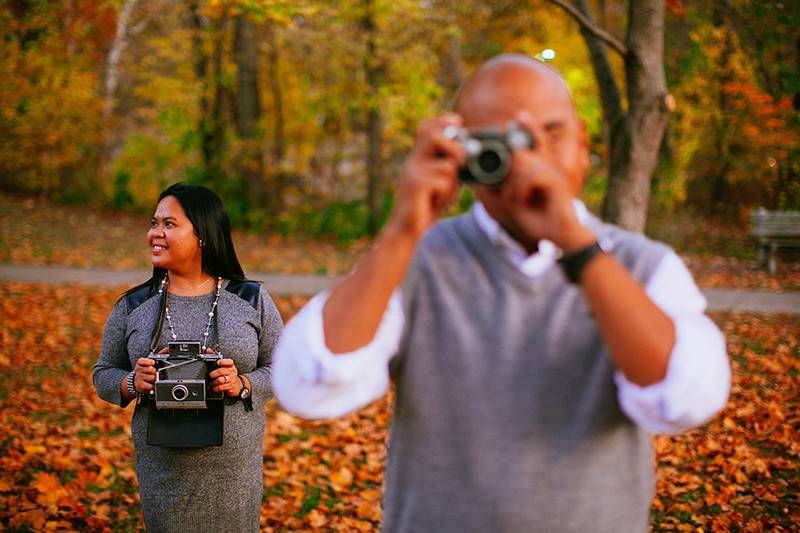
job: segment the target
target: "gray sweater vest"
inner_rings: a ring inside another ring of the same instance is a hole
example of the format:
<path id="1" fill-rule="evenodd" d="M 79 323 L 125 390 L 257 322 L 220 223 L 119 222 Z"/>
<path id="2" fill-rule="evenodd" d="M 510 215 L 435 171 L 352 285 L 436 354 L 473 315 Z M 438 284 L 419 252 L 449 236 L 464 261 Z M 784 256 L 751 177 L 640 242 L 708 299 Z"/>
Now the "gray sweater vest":
<path id="1" fill-rule="evenodd" d="M 388 532 L 646 532 L 654 486 L 653 455 L 650 436 L 636 427 L 620 410 L 613 378 L 614 367 L 579 288 L 567 283 L 556 265 L 534 280 L 522 273 L 495 248 L 469 214 L 438 223 L 422 240 L 404 287 L 406 326 L 400 352 L 390 367 L 396 387 L 396 402 L 390 433 L 383 529 Z M 614 242 L 613 255 L 641 282 L 647 281 L 669 248 L 592 218 L 589 225 L 598 235 Z"/>

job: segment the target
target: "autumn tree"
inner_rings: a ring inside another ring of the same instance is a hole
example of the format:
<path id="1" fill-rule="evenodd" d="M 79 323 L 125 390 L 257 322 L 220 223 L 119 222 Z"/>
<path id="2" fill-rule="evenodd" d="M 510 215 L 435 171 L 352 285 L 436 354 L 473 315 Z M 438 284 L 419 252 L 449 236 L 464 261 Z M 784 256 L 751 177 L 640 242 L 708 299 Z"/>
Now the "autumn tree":
<path id="1" fill-rule="evenodd" d="M 624 43 L 605 30 L 595 21 L 588 0 L 577 0 L 573 3 L 563 0 L 548 0 L 560 7 L 576 20 L 588 48 L 603 107 L 604 118 L 609 130 L 608 188 L 603 207 L 603 219 L 634 231 L 643 231 L 646 222 L 652 175 L 656 165 L 659 150 L 673 101 L 667 90 L 663 65 L 665 0 L 631 0 L 628 5 L 626 37 Z M 623 104 L 623 98 L 608 57 L 609 46 L 623 58 L 625 67 L 624 85 L 626 93 L 627 109 Z"/>
<path id="2" fill-rule="evenodd" d="M 106 5 L 83 8 L 76 2 L 16 2 L 0 0 L 0 89 L 0 188 L 30 193 L 48 193 L 74 200 L 89 197 L 96 191 L 105 189 L 96 175 L 102 141 L 102 103 L 98 96 L 98 89 L 101 85 L 103 61 L 107 51 L 106 44 L 113 34 L 113 8 Z"/>
<path id="3" fill-rule="evenodd" d="M 748 5 L 735 10 L 728 4 L 715 3 L 693 7 L 690 12 L 692 22 L 687 31 L 689 45 L 678 51 L 669 63 L 680 104 L 676 114 L 675 135 L 682 148 L 682 158 L 677 164 L 686 181 L 687 201 L 711 213 L 722 214 L 745 220 L 748 211 L 760 204 L 775 209 L 796 208 L 800 203 L 800 151 L 795 140 L 800 131 L 794 99 L 800 86 L 789 46 L 793 20 L 800 21 L 800 11 L 795 7 L 762 4 L 751 8 L 759 13 L 747 13 Z M 748 26 L 759 21 L 770 21 L 773 36 L 754 36 Z M 776 72 L 786 73 L 779 82 Z"/>

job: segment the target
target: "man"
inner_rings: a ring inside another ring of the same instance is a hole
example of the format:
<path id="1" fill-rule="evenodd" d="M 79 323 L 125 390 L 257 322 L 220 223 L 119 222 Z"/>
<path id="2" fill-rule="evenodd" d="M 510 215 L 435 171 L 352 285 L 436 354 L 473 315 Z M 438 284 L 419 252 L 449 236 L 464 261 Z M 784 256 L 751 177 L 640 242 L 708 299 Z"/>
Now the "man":
<path id="1" fill-rule="evenodd" d="M 652 432 L 678 432 L 705 422 L 727 402 L 730 374 L 723 337 L 704 313 L 705 302 L 679 258 L 666 246 L 598 221 L 576 198 L 588 165 L 586 134 L 565 84 L 553 69 L 527 57 L 507 54 L 485 63 L 460 89 L 456 114 L 446 114 L 424 123 L 401 173 L 396 207 L 382 234 L 354 271 L 329 293 L 316 296 L 287 327 L 274 355 L 273 387 L 286 409 L 307 417 L 336 417 L 384 395 L 391 377 L 397 389 L 386 473 L 383 528 L 389 532 L 646 531 L 654 484 Z M 504 128 L 513 121 L 536 139 L 532 149 L 515 149 L 509 174 L 499 187 L 473 186 L 478 201 L 468 214 L 436 222 L 443 208 L 457 196 L 459 167 L 466 161 L 461 143 L 445 133 L 446 127 Z"/>

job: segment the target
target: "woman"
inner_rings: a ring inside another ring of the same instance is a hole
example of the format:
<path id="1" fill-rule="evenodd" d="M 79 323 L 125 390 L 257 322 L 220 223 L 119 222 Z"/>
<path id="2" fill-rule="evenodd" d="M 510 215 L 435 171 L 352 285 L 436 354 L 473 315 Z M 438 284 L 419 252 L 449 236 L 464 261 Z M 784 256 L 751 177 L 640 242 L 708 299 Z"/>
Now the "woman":
<path id="1" fill-rule="evenodd" d="M 99 358 L 92 377 L 99 397 L 122 407 L 138 399 L 131 424 L 145 525 L 149 531 L 228 531 L 233 532 L 258 531 L 262 490 L 264 403 L 271 395 L 270 368 L 271 353 L 282 328 L 281 318 L 267 291 L 257 283 L 246 280 L 232 244 L 229 218 L 218 196 L 206 187 L 178 183 L 162 191 L 147 235 L 154 275 L 146 282 L 127 291 L 116 304 L 106 324 Z M 156 369 L 150 351 L 165 353 L 168 341 L 201 341 L 204 353 L 218 351 L 225 355 L 208 375 L 213 392 L 223 393 L 222 446 L 193 448 L 147 445 L 148 411 L 153 409 L 148 393 L 155 387 Z"/>

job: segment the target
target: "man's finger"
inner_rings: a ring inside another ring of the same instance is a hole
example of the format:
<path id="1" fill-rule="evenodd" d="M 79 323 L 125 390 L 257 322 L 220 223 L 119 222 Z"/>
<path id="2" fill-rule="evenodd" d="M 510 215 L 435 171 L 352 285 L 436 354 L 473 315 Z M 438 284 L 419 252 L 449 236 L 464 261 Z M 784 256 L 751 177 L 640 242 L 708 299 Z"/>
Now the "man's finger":
<path id="1" fill-rule="evenodd" d="M 466 155 L 462 146 L 458 140 L 445 137 L 441 131 L 430 139 L 430 143 L 428 146 L 428 153 L 443 159 L 453 159 L 458 165 L 462 165 L 465 161 Z"/>
<path id="2" fill-rule="evenodd" d="M 515 114 L 515 118 L 513 122 L 520 126 L 530 134 L 536 136 L 538 128 L 538 123 L 534 117 L 530 112 L 526 111 L 520 111 Z"/>

